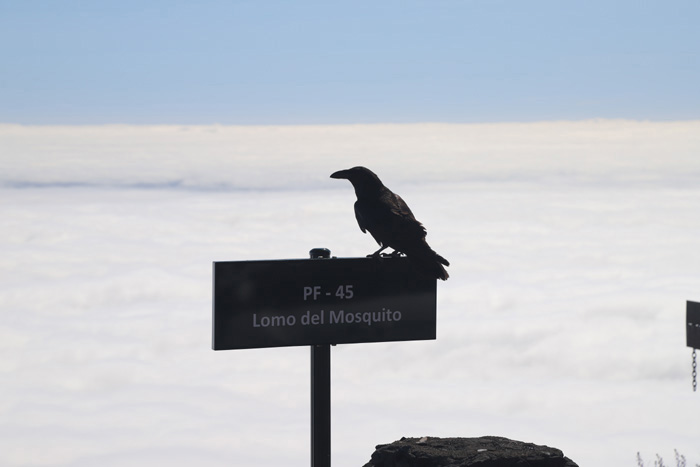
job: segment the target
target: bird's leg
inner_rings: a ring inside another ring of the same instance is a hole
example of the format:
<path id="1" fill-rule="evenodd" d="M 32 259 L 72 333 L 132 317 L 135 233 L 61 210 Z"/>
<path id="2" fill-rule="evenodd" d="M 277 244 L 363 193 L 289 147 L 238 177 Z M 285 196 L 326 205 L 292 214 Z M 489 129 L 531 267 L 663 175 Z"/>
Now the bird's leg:
<path id="1" fill-rule="evenodd" d="M 380 253 L 388 247 L 386 246 L 382 246 L 381 248 L 372 254 L 370 255 L 367 256 L 375 258 L 380 257 Z"/>

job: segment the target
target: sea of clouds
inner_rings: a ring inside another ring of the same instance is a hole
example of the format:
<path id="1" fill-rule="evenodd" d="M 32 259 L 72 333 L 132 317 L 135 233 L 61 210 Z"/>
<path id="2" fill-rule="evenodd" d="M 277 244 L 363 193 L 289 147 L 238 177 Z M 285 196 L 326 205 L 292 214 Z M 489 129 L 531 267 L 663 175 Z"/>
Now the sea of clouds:
<path id="1" fill-rule="evenodd" d="M 356 467 L 366 463 L 375 446 L 407 436 L 500 436 L 557 447 L 580 465 L 612 466 L 635 465 L 638 450 L 649 465 L 657 452 L 670 464 L 675 447 L 693 465 L 700 462 L 700 395 L 691 389 L 691 351 L 685 345 L 685 302 L 700 298 L 700 122 L 600 121 L 538 123 L 299 126 L 0 126 L 0 417 L 0 465 L 15 466 L 309 465 L 309 348 L 211 351 L 211 261 L 306 258 L 311 248 L 326 247 L 339 257 L 363 256 L 377 249 L 373 240 L 358 229 L 353 213 L 354 192 L 347 181 L 328 178 L 333 171 L 358 165 L 368 166 L 405 199 L 428 230 L 428 242 L 451 262 L 449 281 L 438 284 L 438 337 L 436 341 L 340 345 L 332 348 L 333 466 Z"/>

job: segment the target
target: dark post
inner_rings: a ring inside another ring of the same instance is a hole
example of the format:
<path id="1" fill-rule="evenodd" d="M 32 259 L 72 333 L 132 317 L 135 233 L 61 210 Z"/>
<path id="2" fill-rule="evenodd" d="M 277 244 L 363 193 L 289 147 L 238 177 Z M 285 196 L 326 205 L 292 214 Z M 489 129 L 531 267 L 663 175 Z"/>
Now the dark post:
<path id="1" fill-rule="evenodd" d="M 331 463 L 331 405 L 330 388 L 331 384 L 330 377 L 330 345 L 325 344 L 321 345 L 312 345 L 310 358 L 311 390 L 311 467 L 330 467 Z M 315 248 L 310 251 L 311 259 L 330 258 L 330 250 L 323 248 Z"/>
<path id="2" fill-rule="evenodd" d="M 330 467 L 331 427 L 330 375 L 330 345 L 311 345 L 311 467 Z"/>
<path id="3" fill-rule="evenodd" d="M 687 301 L 686 314 L 686 318 L 687 326 L 686 330 L 687 342 L 687 346 L 693 348 L 692 355 L 692 385 L 694 393 L 697 389 L 697 360 L 696 351 L 700 346 L 700 302 L 695 302 Z"/>

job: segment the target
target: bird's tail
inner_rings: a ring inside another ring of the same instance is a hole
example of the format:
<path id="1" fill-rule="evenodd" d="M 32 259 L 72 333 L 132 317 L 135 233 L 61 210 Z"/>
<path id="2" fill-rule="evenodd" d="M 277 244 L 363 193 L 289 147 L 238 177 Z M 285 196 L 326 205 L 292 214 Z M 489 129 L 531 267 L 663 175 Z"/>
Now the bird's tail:
<path id="1" fill-rule="evenodd" d="M 420 252 L 415 252 L 406 255 L 417 267 L 421 271 L 428 276 L 445 281 L 449 278 L 449 274 L 443 266 L 449 266 L 449 262 L 445 258 L 438 254 L 426 244 L 424 249 L 423 247 Z"/>

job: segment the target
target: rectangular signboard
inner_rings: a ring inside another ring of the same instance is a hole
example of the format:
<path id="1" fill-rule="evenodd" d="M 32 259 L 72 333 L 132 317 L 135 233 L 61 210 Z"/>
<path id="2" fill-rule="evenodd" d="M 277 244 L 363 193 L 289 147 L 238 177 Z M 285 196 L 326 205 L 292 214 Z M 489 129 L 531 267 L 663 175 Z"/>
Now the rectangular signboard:
<path id="1" fill-rule="evenodd" d="M 406 257 L 392 258 L 346 258 L 223 262 L 213 262 L 213 325 L 212 348 L 218 350 L 329 344 L 436 339 L 436 280 L 420 275 Z"/>
<path id="2" fill-rule="evenodd" d="M 687 346 L 692 347 L 696 349 L 700 349 L 700 303 L 696 302 L 687 301 L 686 319 L 687 327 Z"/>

